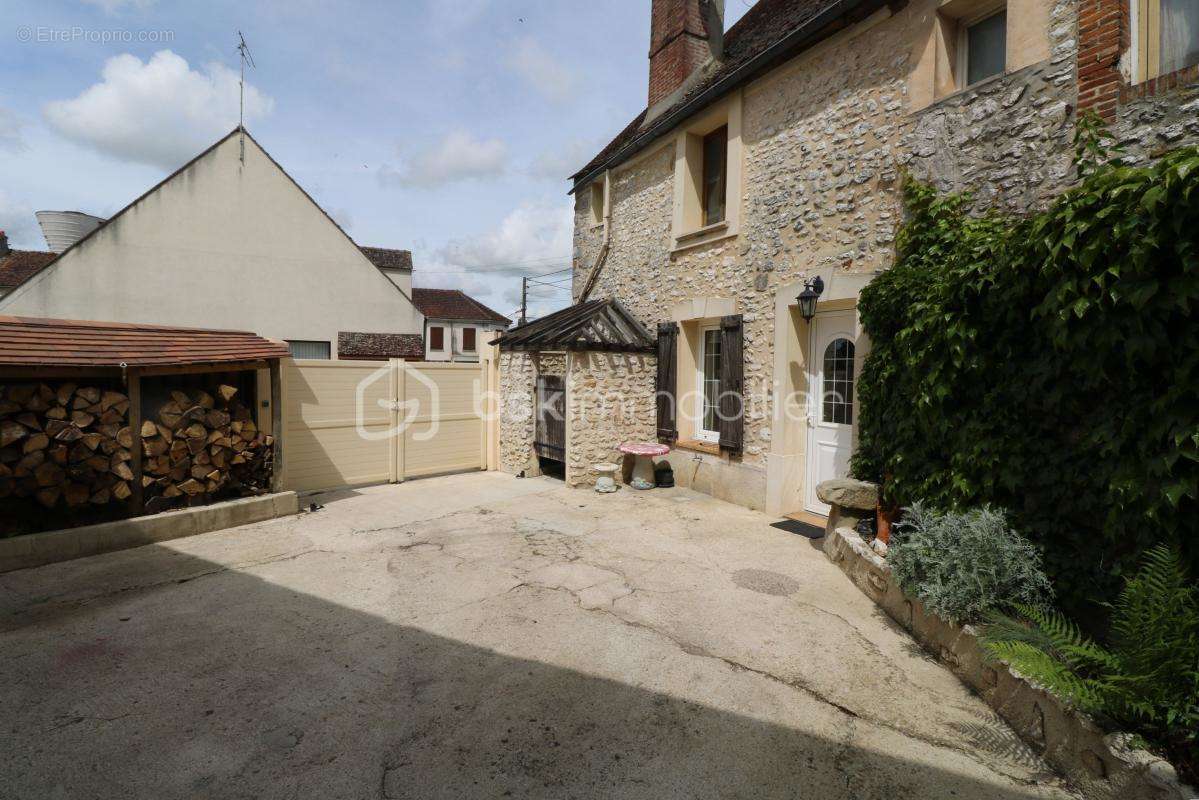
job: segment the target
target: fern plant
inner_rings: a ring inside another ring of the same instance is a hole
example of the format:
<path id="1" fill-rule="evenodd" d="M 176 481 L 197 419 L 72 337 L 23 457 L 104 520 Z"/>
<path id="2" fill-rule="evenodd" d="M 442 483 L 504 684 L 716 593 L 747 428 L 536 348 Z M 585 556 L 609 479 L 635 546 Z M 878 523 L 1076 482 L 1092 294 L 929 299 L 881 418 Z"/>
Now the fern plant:
<path id="1" fill-rule="evenodd" d="M 1199 592 L 1192 586 L 1178 550 L 1161 545 L 1148 551 L 1141 568 L 1127 583 L 1113 605 L 1109 641 L 1103 646 L 1083 635 L 1075 624 L 1057 612 L 1029 604 L 1014 605 L 1016 616 L 994 612 L 981 639 L 985 651 L 1080 709 L 1137 732 L 1166 749 L 1177 764 L 1192 776 L 1199 765 Z"/>

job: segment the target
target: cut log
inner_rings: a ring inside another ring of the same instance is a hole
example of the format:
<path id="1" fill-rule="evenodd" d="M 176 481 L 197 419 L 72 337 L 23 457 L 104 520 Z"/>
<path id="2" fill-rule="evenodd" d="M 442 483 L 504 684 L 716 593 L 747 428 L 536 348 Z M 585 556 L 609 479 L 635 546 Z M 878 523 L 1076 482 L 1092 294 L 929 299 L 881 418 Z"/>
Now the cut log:
<path id="1" fill-rule="evenodd" d="M 181 439 L 176 439 L 172 444 L 169 451 L 170 456 L 173 462 L 178 462 L 188 456 L 190 452 L 186 441 Z"/>
<path id="2" fill-rule="evenodd" d="M 168 453 L 170 446 L 165 440 L 159 437 L 154 437 L 156 438 L 143 440 L 143 451 L 147 456 L 154 457 L 164 456 Z"/>
<path id="3" fill-rule="evenodd" d="M 127 482 L 122 481 L 115 484 L 112 488 L 112 496 L 119 501 L 127 500 L 132 494 L 132 490 Z"/>
<path id="4" fill-rule="evenodd" d="M 64 493 L 64 498 L 68 506 L 77 507 L 87 503 L 91 495 L 91 489 L 86 485 L 78 483 L 69 483 Z"/>
<path id="5" fill-rule="evenodd" d="M 77 441 L 82 438 L 83 434 L 81 430 L 73 425 L 69 425 L 55 436 L 55 440 L 68 443 Z"/>
<path id="6" fill-rule="evenodd" d="M 222 385 L 217 388 L 217 393 L 224 403 L 228 404 L 238 392 L 238 388 L 228 385 Z"/>
<path id="7" fill-rule="evenodd" d="M 78 394 L 71 403 L 71 410 L 85 410 L 93 403 L 81 394 Z"/>
<path id="8" fill-rule="evenodd" d="M 45 416 L 49 419 L 60 420 L 65 420 L 68 415 L 68 410 L 65 408 L 56 406 L 49 409 L 45 412 Z"/>
<path id="9" fill-rule="evenodd" d="M 88 412 L 82 411 L 74 411 L 71 416 L 73 424 L 80 429 L 85 429 L 92 425 L 96 418 L 95 416 Z"/>
<path id="10" fill-rule="evenodd" d="M 75 393 L 77 388 L 76 384 L 70 383 L 64 383 L 59 386 L 56 394 L 56 401 L 59 406 L 67 406 Z"/>
<path id="11" fill-rule="evenodd" d="M 204 422 L 207 427 L 214 430 L 222 428 L 230 424 L 231 420 L 230 416 L 227 412 L 216 410 L 209 410 L 205 416 Z"/>
<path id="12" fill-rule="evenodd" d="M 130 430 L 127 426 L 120 429 L 115 436 L 116 441 L 124 448 L 129 449 L 133 448 L 133 438 Z"/>
<path id="13" fill-rule="evenodd" d="M 113 391 L 105 391 L 102 395 L 100 403 L 102 412 L 108 411 L 123 402 L 128 402 L 128 398 L 123 394 Z"/>
<path id="14" fill-rule="evenodd" d="M 63 481 L 65 477 L 65 472 L 63 468 L 51 462 L 44 462 L 35 469 L 33 474 L 36 479 L 39 486 L 43 488 L 60 485 Z"/>
<path id="15" fill-rule="evenodd" d="M 177 401 L 170 401 L 163 406 L 159 412 L 158 419 L 167 427 L 174 431 L 181 424 L 182 416 L 182 407 Z"/>
<path id="16" fill-rule="evenodd" d="M 202 438 L 193 438 L 186 441 L 186 445 L 191 455 L 194 456 L 206 447 L 206 440 Z"/>
<path id="17" fill-rule="evenodd" d="M 69 460 L 69 455 L 70 449 L 67 445 L 60 443 L 56 443 L 47 451 L 49 455 L 49 459 L 60 465 L 66 465 Z"/>
<path id="18" fill-rule="evenodd" d="M 16 421 L 32 431 L 41 431 L 43 427 L 37 416 L 31 413 L 22 413 L 15 417 Z"/>
<path id="19" fill-rule="evenodd" d="M 94 404 L 100 402 L 102 393 L 97 387 L 84 387 L 77 390 L 78 396 L 86 400 L 87 404 Z"/>
<path id="20" fill-rule="evenodd" d="M 156 425 L 158 433 L 163 439 L 169 443 L 173 442 L 174 438 L 174 433 L 171 428 L 162 424 Z"/>
<path id="21" fill-rule="evenodd" d="M 0 447 L 5 447 L 29 435 L 29 430 L 24 426 L 12 420 L 6 420 L 0 423 Z"/>
<path id="22" fill-rule="evenodd" d="M 112 473 L 123 480 L 128 481 L 133 480 L 134 476 L 128 462 L 114 458 L 110 463 L 110 469 Z"/>
<path id="23" fill-rule="evenodd" d="M 36 433 L 25 440 L 22 451 L 26 454 L 39 450 L 44 450 L 50 445 L 50 439 L 45 433 Z"/>
<path id="24" fill-rule="evenodd" d="M 206 392 L 200 391 L 196 397 L 196 403 L 205 409 L 212 409 L 214 406 L 214 398 Z"/>
<path id="25" fill-rule="evenodd" d="M 62 420 L 48 419 L 45 426 L 45 431 L 51 438 L 55 438 L 60 433 L 69 427 L 70 423 Z"/>
<path id="26" fill-rule="evenodd" d="M 118 429 L 125 423 L 125 415 L 114 408 L 106 411 L 102 412 L 99 418 L 99 422 L 101 426 L 111 426 Z"/>
<path id="27" fill-rule="evenodd" d="M 172 400 L 182 408 L 192 405 L 190 397 L 184 392 L 177 390 L 172 390 L 170 393 Z"/>
<path id="28" fill-rule="evenodd" d="M 100 445 L 105 438 L 103 434 L 92 431 L 85 434 L 82 440 L 85 446 L 87 446 L 89 450 L 95 451 Z"/>
<path id="29" fill-rule="evenodd" d="M 143 439 L 146 439 L 158 436 L 158 428 L 154 422 L 150 420 L 145 420 L 142 424 L 140 434 Z"/>
<path id="30" fill-rule="evenodd" d="M 203 493 L 205 487 L 198 481 L 194 479 L 189 479 L 178 486 L 181 491 L 189 496 L 193 497 Z"/>
<path id="31" fill-rule="evenodd" d="M 104 488 L 97 491 L 91 495 L 90 502 L 95 505 L 100 506 L 105 505 L 110 502 L 111 496 L 111 492 L 109 488 Z"/>
<path id="32" fill-rule="evenodd" d="M 185 429 L 184 434 L 188 439 L 197 439 L 206 440 L 208 432 L 201 423 L 193 423 Z"/>
<path id="33" fill-rule="evenodd" d="M 89 468 L 98 473 L 102 473 L 111 469 L 111 464 L 110 459 L 102 455 L 93 455 L 85 461 Z"/>
<path id="34" fill-rule="evenodd" d="M 169 484 L 164 490 L 162 496 L 166 498 L 176 498 L 183 495 L 183 493 L 178 486 L 174 484 Z"/>
<path id="35" fill-rule="evenodd" d="M 35 496 L 39 503 L 48 509 L 54 508 L 61 494 L 61 489 L 56 486 L 39 489 Z"/>

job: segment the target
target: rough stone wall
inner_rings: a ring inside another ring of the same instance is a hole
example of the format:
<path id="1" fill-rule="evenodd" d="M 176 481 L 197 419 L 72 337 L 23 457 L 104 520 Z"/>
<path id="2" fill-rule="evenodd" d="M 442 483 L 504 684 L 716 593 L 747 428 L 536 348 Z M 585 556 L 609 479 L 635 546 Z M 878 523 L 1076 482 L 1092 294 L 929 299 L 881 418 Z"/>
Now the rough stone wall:
<path id="1" fill-rule="evenodd" d="M 534 425 L 533 408 L 535 385 L 534 354 L 522 352 L 501 352 L 499 359 L 500 401 L 500 465 L 502 470 L 511 474 L 515 474 L 526 468 L 531 456 L 534 438 Z"/>
<path id="2" fill-rule="evenodd" d="M 1050 14 L 1050 58 L 1032 66 L 985 81 L 978 86 L 938 101 L 915 115 L 913 129 L 903 145 L 908 152 L 902 157 L 915 177 L 930 182 L 943 192 L 971 191 L 976 209 L 994 209 L 1017 213 L 1044 206 L 1073 181 L 1073 106 L 1077 103 L 1076 54 L 1076 0 L 1058 0 Z"/>
<path id="3" fill-rule="evenodd" d="M 1129 101 L 1117 109 L 1117 117 L 1111 126 L 1112 135 L 1123 148 L 1125 162 L 1142 164 L 1167 150 L 1199 145 L 1199 81 L 1174 90 Z"/>
<path id="4" fill-rule="evenodd" d="M 596 476 L 590 471 L 593 464 L 604 462 L 621 463 L 622 455 L 617 448 L 624 441 L 656 441 L 655 394 L 656 357 L 643 355 L 586 352 L 571 354 L 567 380 L 567 459 L 565 480 L 569 487 L 592 485 Z"/>
<path id="5" fill-rule="evenodd" d="M 535 402 L 536 382 L 538 375 L 553 375 L 566 376 L 566 356 L 560 353 L 534 353 L 506 351 L 501 353 L 499 361 L 500 387 L 500 464 L 503 471 L 514 474 L 531 467 L 535 430 Z"/>

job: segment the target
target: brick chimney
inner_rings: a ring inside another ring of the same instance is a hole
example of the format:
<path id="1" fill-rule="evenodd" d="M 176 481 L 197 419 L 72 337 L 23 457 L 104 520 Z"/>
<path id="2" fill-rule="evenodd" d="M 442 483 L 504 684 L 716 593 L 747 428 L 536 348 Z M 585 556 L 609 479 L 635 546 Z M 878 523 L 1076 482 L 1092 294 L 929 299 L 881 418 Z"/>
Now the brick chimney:
<path id="1" fill-rule="evenodd" d="M 8 255 L 10 251 L 7 234 L 4 230 L 0 230 L 0 258 Z"/>
<path id="2" fill-rule="evenodd" d="M 686 88 L 689 80 L 712 59 L 720 59 L 723 40 L 723 0 L 652 0 L 652 7 L 648 104 L 652 118 L 654 108 Z"/>

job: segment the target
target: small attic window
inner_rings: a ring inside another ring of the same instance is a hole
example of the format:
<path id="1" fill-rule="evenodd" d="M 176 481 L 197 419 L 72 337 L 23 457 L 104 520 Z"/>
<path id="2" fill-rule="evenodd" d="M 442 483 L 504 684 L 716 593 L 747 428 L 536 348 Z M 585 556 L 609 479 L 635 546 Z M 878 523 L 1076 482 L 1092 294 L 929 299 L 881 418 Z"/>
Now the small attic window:
<path id="1" fill-rule="evenodd" d="M 593 181 L 590 187 L 591 209 L 592 225 L 602 225 L 605 220 L 605 179 L 601 177 Z"/>

